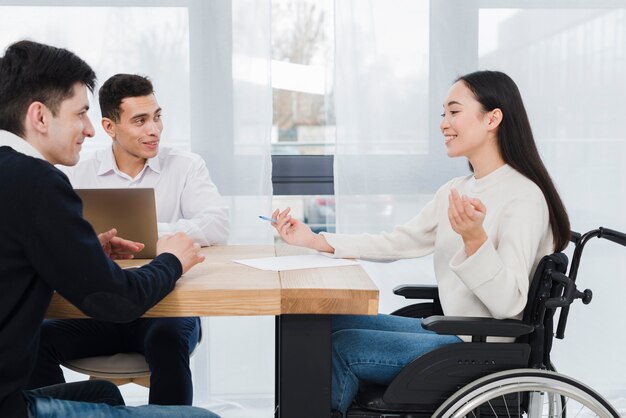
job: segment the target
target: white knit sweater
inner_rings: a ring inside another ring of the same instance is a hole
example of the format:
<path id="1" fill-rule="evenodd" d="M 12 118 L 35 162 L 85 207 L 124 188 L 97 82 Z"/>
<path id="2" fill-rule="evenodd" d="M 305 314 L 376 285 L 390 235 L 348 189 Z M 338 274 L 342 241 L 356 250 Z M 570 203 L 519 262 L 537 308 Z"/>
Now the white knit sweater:
<path id="1" fill-rule="evenodd" d="M 475 179 L 473 175 L 453 179 L 439 189 L 432 201 L 428 203 L 418 215 L 405 224 L 397 227 L 391 233 L 350 235 L 323 233 L 330 245 L 335 248 L 335 257 L 358 258 L 388 260 L 420 257 L 434 252 L 434 266 L 443 310 L 446 315 L 504 318 L 520 318 L 526 304 L 529 282 L 541 257 L 553 251 L 553 238 L 549 224 L 549 212 L 544 196 L 537 185 L 509 166 L 505 165 L 481 179 Z M 484 225 L 488 238 L 475 254 L 467 258 L 461 236 L 452 230 L 448 217 L 448 196 L 452 187 L 456 187 L 459 193 L 480 199 L 487 209 Z"/>

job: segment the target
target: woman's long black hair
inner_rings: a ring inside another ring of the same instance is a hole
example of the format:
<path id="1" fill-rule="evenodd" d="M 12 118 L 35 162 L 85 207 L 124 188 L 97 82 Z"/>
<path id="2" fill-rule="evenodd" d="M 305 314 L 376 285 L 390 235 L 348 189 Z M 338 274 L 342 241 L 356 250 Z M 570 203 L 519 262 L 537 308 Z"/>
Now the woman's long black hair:
<path id="1" fill-rule="evenodd" d="M 554 240 L 554 251 L 562 251 L 567 245 L 570 238 L 570 224 L 567 212 L 550 176 L 540 157 L 535 143 L 530 124 L 518 87 L 508 75 L 497 71 L 478 71 L 460 77 L 455 81 L 462 81 L 473 93 L 477 101 L 481 104 L 486 112 L 498 108 L 502 111 L 503 119 L 498 129 L 498 145 L 503 161 L 535 183 L 542 190 L 549 209 L 549 218 Z"/>

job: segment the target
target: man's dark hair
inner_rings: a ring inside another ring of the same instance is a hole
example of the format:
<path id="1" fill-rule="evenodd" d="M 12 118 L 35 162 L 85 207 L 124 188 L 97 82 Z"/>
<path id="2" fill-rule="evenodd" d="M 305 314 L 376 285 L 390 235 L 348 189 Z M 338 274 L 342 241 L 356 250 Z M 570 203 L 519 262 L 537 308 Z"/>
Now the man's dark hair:
<path id="1" fill-rule="evenodd" d="M 120 107 L 123 99 L 130 97 L 138 97 L 147 96 L 154 93 L 153 85 L 149 79 L 143 76 L 130 74 L 116 74 L 108 79 L 99 90 L 99 102 L 102 116 L 110 119 L 115 122 L 119 122 L 120 114 Z"/>
<path id="2" fill-rule="evenodd" d="M 96 80 L 96 74 L 87 63 L 70 51 L 31 41 L 23 40 L 10 45 L 7 49 L 4 56 L 0 58 L 0 129 L 8 131 L 22 137 L 26 134 L 23 122 L 28 108 L 32 103 L 37 101 L 42 103 L 56 116 L 63 101 L 73 96 L 73 88 L 76 83 L 82 83 L 93 92 Z"/>

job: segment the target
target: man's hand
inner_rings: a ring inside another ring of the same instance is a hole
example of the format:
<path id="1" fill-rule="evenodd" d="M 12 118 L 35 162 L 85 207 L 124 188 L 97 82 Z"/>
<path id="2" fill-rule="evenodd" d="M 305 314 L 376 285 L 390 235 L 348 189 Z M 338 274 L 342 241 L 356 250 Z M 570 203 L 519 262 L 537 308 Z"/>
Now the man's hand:
<path id="1" fill-rule="evenodd" d="M 144 243 L 135 242 L 121 238 L 116 236 L 118 230 L 112 229 L 98 235 L 99 240 L 106 254 L 113 260 L 126 259 L 131 259 L 135 256 L 133 254 L 141 251 L 144 247 Z"/>
<path id="2" fill-rule="evenodd" d="M 183 271 L 183 274 L 195 265 L 205 260 L 205 257 L 200 254 L 200 245 L 196 243 L 187 235 L 182 232 L 179 232 L 173 235 L 166 235 L 159 239 L 157 243 L 157 254 L 166 253 L 164 252 L 170 253 L 177 257 L 181 263 Z"/>

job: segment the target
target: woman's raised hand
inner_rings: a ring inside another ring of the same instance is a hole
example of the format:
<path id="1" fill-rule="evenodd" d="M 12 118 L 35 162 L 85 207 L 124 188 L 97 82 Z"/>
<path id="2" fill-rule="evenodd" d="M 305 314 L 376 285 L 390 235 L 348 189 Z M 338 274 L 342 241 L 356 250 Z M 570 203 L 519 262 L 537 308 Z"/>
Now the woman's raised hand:
<path id="1" fill-rule="evenodd" d="M 486 213 L 486 208 L 482 202 L 478 199 L 470 198 L 465 195 L 461 196 L 455 188 L 452 188 L 449 197 L 448 215 L 452 229 L 462 237 L 464 243 L 467 256 L 474 254 L 487 239 L 486 231 L 484 230 L 483 223 Z"/>

